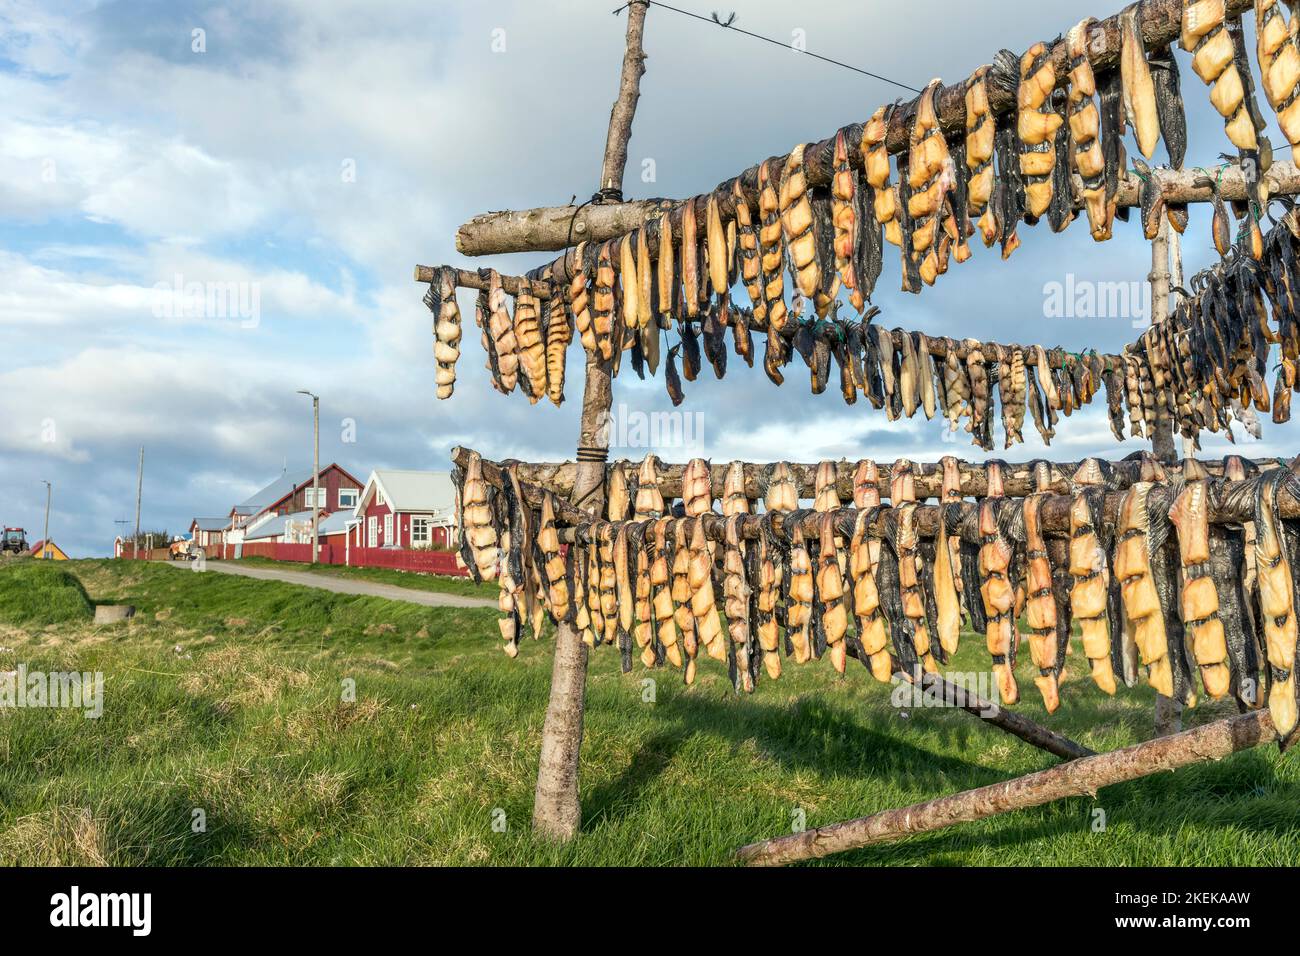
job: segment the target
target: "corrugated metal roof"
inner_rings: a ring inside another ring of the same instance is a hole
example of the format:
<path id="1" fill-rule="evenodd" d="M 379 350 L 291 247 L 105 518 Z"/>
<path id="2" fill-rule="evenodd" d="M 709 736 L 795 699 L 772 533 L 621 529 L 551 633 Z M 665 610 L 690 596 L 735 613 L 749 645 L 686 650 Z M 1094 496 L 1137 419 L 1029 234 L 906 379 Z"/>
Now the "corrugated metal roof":
<path id="1" fill-rule="evenodd" d="M 312 511 L 307 511 L 290 514 L 278 515 L 269 519 L 254 530 L 245 534 L 244 541 L 265 539 L 285 534 L 287 524 L 291 521 L 300 522 L 305 521 L 310 522 Z"/>
<path id="2" fill-rule="evenodd" d="M 351 511 L 339 511 L 331 514 L 327 517 L 321 519 L 318 528 L 318 535 L 345 533 L 347 529 L 346 523 L 351 520 L 355 520 Z"/>
<path id="3" fill-rule="evenodd" d="M 220 531 L 226 529 L 230 523 L 229 519 L 224 517 L 214 518 L 208 518 L 201 517 L 193 519 L 192 525 L 197 525 L 198 530 L 203 531 Z"/>
<path id="4" fill-rule="evenodd" d="M 450 512 L 455 508 L 455 492 L 450 473 L 446 471 L 430 471 L 378 469 L 373 472 L 388 499 L 390 508 L 396 511 L 421 513 Z"/>
<path id="5" fill-rule="evenodd" d="M 297 486 L 311 480 L 312 472 L 309 468 L 294 472 L 286 472 L 268 485 L 243 502 L 236 506 L 237 509 L 245 507 L 260 510 L 273 504 L 292 492 Z"/>

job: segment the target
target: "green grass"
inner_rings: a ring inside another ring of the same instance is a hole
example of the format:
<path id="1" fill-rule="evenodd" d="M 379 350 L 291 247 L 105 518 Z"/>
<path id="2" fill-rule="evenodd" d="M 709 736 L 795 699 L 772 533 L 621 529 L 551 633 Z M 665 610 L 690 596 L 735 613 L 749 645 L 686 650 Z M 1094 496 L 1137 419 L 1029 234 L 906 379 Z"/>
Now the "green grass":
<path id="1" fill-rule="evenodd" d="M 359 579 L 408 588 L 471 597 L 481 597 L 495 600 L 498 588 L 495 584 L 477 584 L 472 579 L 383 568 L 322 564 L 313 565 L 305 562 L 286 562 L 257 557 L 241 558 L 237 563 L 261 567 L 300 571 Z"/>
<path id="2" fill-rule="evenodd" d="M 91 721 L 72 711 L 0 710 L 0 862 L 147 864 L 725 864 L 737 846 L 787 831 L 798 812 L 815 826 L 994 782 L 1055 764 L 1055 759 L 956 711 L 923 709 L 901 712 L 857 664 L 841 679 L 823 662 L 796 669 L 738 700 L 720 666 L 706 661 L 693 688 L 670 671 L 619 673 L 617 654 L 605 648 L 592 655 L 582 766 L 583 831 L 576 841 L 558 847 L 533 839 L 528 824 L 550 672 L 550 641 L 525 642 L 515 662 L 501 654 L 492 610 L 420 607 L 254 580 L 129 562 L 75 562 L 70 566 L 96 600 L 134 603 L 140 612 L 127 624 L 0 625 L 0 668 L 103 670 L 106 680 L 104 715 Z M 1262 746 L 1225 760 L 1108 788 L 1094 798 L 1063 801 L 831 858 L 822 864 L 963 865 L 1299 864 L 1300 761 Z M 1145 688 L 1107 698 L 1083 679 L 1068 682 L 1058 714 L 1044 716 L 1025 666 L 1020 677 L 1028 699 L 1017 709 L 1100 751 L 1149 737 L 1153 698 Z M 977 672 L 987 666 L 979 639 L 967 638 L 952 668 Z M 1203 705 L 1187 715 L 1196 724 L 1230 712 L 1222 705 Z M 206 833 L 191 831 L 196 808 L 206 813 Z M 356 682 L 356 702 L 340 699 L 347 680 Z M 1107 815 L 1103 833 L 1090 827 L 1097 808 Z M 0 603 L 14 582 L 0 574 Z M 646 680 L 654 680 L 654 703 L 645 702 Z M 1069 670 L 1083 667 L 1077 647 Z"/>
<path id="3" fill-rule="evenodd" d="M 79 579 L 67 570 L 67 563 L 32 559 L 17 559 L 0 562 L 0 622 L 15 625 L 43 625 L 83 622 L 93 617 L 93 605 Z"/>

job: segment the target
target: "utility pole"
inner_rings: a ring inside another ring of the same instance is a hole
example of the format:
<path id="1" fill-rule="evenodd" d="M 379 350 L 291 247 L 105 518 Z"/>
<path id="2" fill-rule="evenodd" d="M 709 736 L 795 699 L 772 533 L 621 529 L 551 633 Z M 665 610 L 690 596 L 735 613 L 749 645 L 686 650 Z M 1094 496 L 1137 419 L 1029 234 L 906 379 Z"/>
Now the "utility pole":
<path id="1" fill-rule="evenodd" d="M 312 399 L 313 407 L 314 431 L 314 445 L 312 491 L 312 545 L 311 564 L 317 563 L 318 553 L 319 492 L 319 397 L 307 390 L 298 390 L 299 394 L 307 395 Z"/>
<path id="2" fill-rule="evenodd" d="M 135 534 L 133 540 L 133 558 L 138 558 L 138 549 L 140 533 L 143 465 L 144 461 L 144 449 L 142 445 L 139 452 L 139 456 L 137 480 L 137 494 L 135 518 Z"/>
<path id="3" fill-rule="evenodd" d="M 44 530 L 42 540 L 42 551 L 41 558 L 43 559 L 51 555 L 52 553 L 49 547 L 49 519 L 52 495 L 52 485 L 50 481 L 43 480 L 47 487 L 47 502 L 45 511 Z"/>

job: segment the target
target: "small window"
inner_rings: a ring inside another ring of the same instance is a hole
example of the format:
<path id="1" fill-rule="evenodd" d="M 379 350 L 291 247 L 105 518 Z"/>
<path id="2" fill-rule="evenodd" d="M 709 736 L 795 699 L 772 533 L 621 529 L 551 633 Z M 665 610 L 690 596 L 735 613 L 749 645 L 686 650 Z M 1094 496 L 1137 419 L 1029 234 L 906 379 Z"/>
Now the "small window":
<path id="1" fill-rule="evenodd" d="M 380 506 L 386 505 L 387 503 L 384 495 L 381 489 L 376 488 L 375 493 L 375 503 Z"/>
<path id="2" fill-rule="evenodd" d="M 391 513 L 384 515 L 383 530 L 384 545 L 393 544 L 393 516 Z"/>
<path id="3" fill-rule="evenodd" d="M 319 507 L 324 508 L 327 506 L 326 499 L 327 488 L 323 487 L 314 488 L 308 487 L 305 489 L 304 500 L 305 508 L 312 508 L 314 499 L 318 503 Z"/>
<path id="4" fill-rule="evenodd" d="M 411 518 L 411 542 L 414 547 L 427 546 L 431 543 L 432 519 L 426 516 Z"/>
<path id="5" fill-rule="evenodd" d="M 350 509 L 355 508 L 357 502 L 358 494 L 357 489 L 345 488 L 340 488 L 338 494 L 338 503 L 340 509 Z"/>

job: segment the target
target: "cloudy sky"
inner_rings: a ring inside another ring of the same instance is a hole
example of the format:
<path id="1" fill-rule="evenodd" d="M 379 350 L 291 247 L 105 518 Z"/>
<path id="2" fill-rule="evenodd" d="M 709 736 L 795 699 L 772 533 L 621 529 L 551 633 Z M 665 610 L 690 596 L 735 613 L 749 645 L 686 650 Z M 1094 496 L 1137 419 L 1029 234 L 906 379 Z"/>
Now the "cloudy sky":
<path id="1" fill-rule="evenodd" d="M 453 250 L 456 225 L 481 211 L 563 203 L 594 191 L 623 44 L 624 17 L 611 15 L 614 0 L 539 3 L 360 0 L 203 3 L 0 0 L 0 477 L 5 487 L 0 522 L 40 534 L 47 478 L 55 485 L 51 535 L 76 556 L 108 553 L 117 525 L 133 515 L 137 452 L 145 446 L 144 525 L 180 530 L 196 515 L 220 514 L 282 471 L 311 461 L 310 406 L 299 387 L 322 394 L 322 460 L 335 460 L 363 479 L 373 467 L 445 468 L 450 446 L 467 443 L 496 458 L 570 458 L 575 444 L 582 369 L 577 348 L 570 352 L 569 402 L 559 409 L 490 390 L 466 292 L 460 297 L 468 323 L 455 398 L 434 400 L 431 319 L 410 276 L 416 262 L 471 264 Z M 904 92 L 885 83 L 652 7 L 646 30 L 647 63 L 625 186 L 628 197 L 689 196 L 801 141 L 819 139 Z M 1077 223 L 1062 236 L 1022 226 L 1023 247 L 1007 262 L 982 249 L 918 297 L 898 292 L 898 260 L 889 256 L 875 299 L 886 324 L 941 334 L 1114 350 L 1135 336 L 1131 317 L 1045 318 L 1047 284 L 1144 280 L 1151 259 L 1134 222 L 1100 245 Z M 910 0 L 909 4 L 748 1 L 737 5 L 738 24 L 919 87 L 936 74 L 957 81 L 1005 45 L 1017 51 L 1064 31 L 1085 14 L 1108 16 L 1120 4 L 1011 0 L 996 5 Z M 686 410 L 701 413 L 705 456 L 728 459 L 984 456 L 978 449 L 943 442 L 937 422 L 888 423 L 864 402 L 846 408 L 833 389 L 811 397 L 797 368 L 781 390 L 734 360 L 726 380 L 688 382 Z M 1203 88 L 1179 51 L 1191 129 L 1188 163 L 1212 164 L 1228 144 Z M 1065 459 L 1134 451 L 1111 441 L 1102 406 L 1062 423 L 1049 454 Z M 661 379 L 644 382 L 618 380 L 614 400 L 628 412 L 669 409 Z M 1210 263 L 1208 215 L 1196 209 L 1184 243 L 1188 273 Z M 1296 425 L 1265 426 L 1265 440 L 1244 445 L 1254 455 L 1294 454 Z M 172 292 L 191 285 L 233 291 L 222 307 L 194 311 Z M 1025 445 L 999 455 L 1024 460 L 1045 452 L 1029 426 Z M 514 273 L 552 256 L 501 256 L 494 264 Z M 1223 454 L 1227 443 L 1205 436 L 1206 454 Z M 713 8 L 683 0 L 677 5 L 706 14 Z"/>

